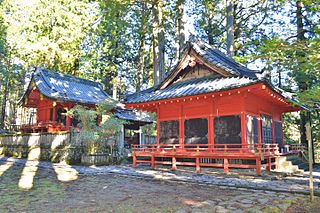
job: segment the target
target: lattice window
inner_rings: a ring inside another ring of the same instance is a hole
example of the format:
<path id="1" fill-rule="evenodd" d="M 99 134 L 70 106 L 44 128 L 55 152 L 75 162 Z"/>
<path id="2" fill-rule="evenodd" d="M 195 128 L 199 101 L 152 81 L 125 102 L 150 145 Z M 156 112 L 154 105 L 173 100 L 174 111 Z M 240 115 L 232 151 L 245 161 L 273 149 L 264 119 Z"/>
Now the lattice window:
<path id="1" fill-rule="evenodd" d="M 225 116 L 215 117 L 214 120 L 214 143 L 217 144 L 240 144 L 242 143 L 241 134 L 241 120 L 239 115 L 233 115 L 231 116 Z"/>
<path id="2" fill-rule="evenodd" d="M 161 121 L 160 124 L 160 143 L 163 144 L 178 144 L 179 142 L 179 121 L 177 120 L 172 120 L 170 121 Z"/>
<path id="3" fill-rule="evenodd" d="M 282 141 L 283 143 L 283 136 L 282 127 L 282 123 L 280 122 L 274 122 L 274 129 L 275 137 L 275 141 L 278 145 L 278 146 L 281 151 L 282 145 L 283 147 Z"/>
<path id="4" fill-rule="evenodd" d="M 205 118 L 199 118 L 195 119 L 191 119 L 185 120 L 184 124 L 185 128 L 184 132 L 185 136 L 184 141 L 185 144 L 208 144 L 208 120 Z"/>
<path id="5" fill-rule="evenodd" d="M 265 115 L 261 115 L 261 124 L 262 142 L 264 144 L 272 144 L 273 140 L 272 129 L 272 120 L 271 116 Z"/>

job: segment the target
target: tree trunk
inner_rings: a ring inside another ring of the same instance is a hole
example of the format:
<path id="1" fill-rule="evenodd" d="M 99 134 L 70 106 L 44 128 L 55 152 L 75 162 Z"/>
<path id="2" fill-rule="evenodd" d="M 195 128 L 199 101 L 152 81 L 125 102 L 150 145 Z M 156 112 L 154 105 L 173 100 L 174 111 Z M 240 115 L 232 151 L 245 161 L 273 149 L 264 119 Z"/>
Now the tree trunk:
<path id="1" fill-rule="evenodd" d="M 161 0 L 159 0 L 158 6 L 159 18 L 159 68 L 160 76 L 159 83 L 161 83 L 165 76 L 165 38 L 164 27 L 163 8 L 163 1 Z"/>
<path id="2" fill-rule="evenodd" d="M 176 8 L 177 14 L 177 35 L 178 39 L 177 46 L 177 59 L 181 59 L 182 55 L 183 48 L 185 41 L 185 21 L 183 17 L 184 12 L 184 8 L 185 0 L 177 0 Z"/>
<path id="3" fill-rule="evenodd" d="M 281 74 L 281 70 L 278 70 L 278 87 L 281 88 L 282 86 L 282 81 L 281 83 L 282 79 Z"/>
<path id="4" fill-rule="evenodd" d="M 8 74 L 10 73 L 6 72 L 4 88 L 3 100 L 2 101 L 1 115 L 0 128 L 3 129 L 5 128 L 6 109 L 7 105 L 7 101 L 9 89 L 9 78 Z"/>
<path id="5" fill-rule="evenodd" d="M 138 65 L 137 70 L 137 74 L 136 91 L 140 91 L 143 82 L 144 70 L 144 61 L 145 47 L 145 43 L 147 24 L 146 4 L 145 1 L 142 0 L 141 3 L 141 14 L 142 12 L 141 19 L 140 40 L 139 51 Z"/>
<path id="6" fill-rule="evenodd" d="M 306 39 L 304 34 L 305 34 L 303 22 L 303 14 L 302 10 L 304 6 L 302 2 L 301 1 L 297 1 L 296 4 L 297 9 L 296 13 L 296 17 L 297 21 L 296 20 L 297 28 L 297 39 L 301 41 Z"/>
<path id="7" fill-rule="evenodd" d="M 226 24 L 227 36 L 227 54 L 231 57 L 235 56 L 234 55 L 234 5 L 233 0 L 226 0 L 226 10 L 227 20 Z"/>
<path id="8" fill-rule="evenodd" d="M 163 6 L 163 1 L 161 0 L 155 0 L 153 3 L 153 55 L 154 81 L 154 85 L 158 85 L 163 79 L 165 74 L 164 60 L 165 42 L 164 34 L 163 17 L 163 12 L 162 14 Z"/>
<path id="9" fill-rule="evenodd" d="M 158 34 L 159 28 L 158 7 L 157 9 L 158 1 L 156 0 L 153 3 L 153 30 L 152 34 L 153 38 L 153 61 L 154 79 L 154 85 L 158 85 L 160 80 L 159 61 L 159 41 Z"/>
<path id="10" fill-rule="evenodd" d="M 302 10 L 304 6 L 302 2 L 300 1 L 296 1 L 296 9 L 297 7 L 296 15 L 297 35 L 297 40 L 298 42 L 302 42 L 306 39 L 304 33 L 303 17 Z M 306 112 L 304 111 L 300 111 L 300 132 L 301 138 L 300 138 L 302 143 L 307 144 L 306 131 L 306 125 L 307 119 Z M 302 92 L 306 90 L 307 90 L 307 86 L 305 82 L 297 82 L 300 90 Z M 299 67 L 301 62 L 299 63 L 298 64 Z"/>

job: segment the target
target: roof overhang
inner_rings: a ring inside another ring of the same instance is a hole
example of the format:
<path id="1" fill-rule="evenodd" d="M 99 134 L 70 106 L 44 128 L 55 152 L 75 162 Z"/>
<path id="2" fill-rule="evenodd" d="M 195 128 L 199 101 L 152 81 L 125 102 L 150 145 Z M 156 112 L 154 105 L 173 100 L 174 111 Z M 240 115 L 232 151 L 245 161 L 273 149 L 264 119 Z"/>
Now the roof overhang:
<path id="1" fill-rule="evenodd" d="M 266 81 L 260 81 L 241 87 L 235 88 L 222 90 L 206 93 L 202 93 L 194 95 L 190 95 L 179 97 L 164 99 L 148 101 L 136 103 L 129 103 L 125 104 L 126 108 L 135 108 L 139 110 L 154 112 L 157 112 L 157 108 L 161 105 L 165 105 L 177 103 L 183 103 L 193 101 L 198 101 L 211 98 L 212 99 L 225 96 L 230 96 L 243 93 L 254 94 L 262 98 L 264 98 L 271 102 L 280 107 L 282 112 L 291 112 L 303 110 L 308 110 L 295 99 L 291 99 L 287 97 L 280 92 L 275 89 L 271 84 Z"/>

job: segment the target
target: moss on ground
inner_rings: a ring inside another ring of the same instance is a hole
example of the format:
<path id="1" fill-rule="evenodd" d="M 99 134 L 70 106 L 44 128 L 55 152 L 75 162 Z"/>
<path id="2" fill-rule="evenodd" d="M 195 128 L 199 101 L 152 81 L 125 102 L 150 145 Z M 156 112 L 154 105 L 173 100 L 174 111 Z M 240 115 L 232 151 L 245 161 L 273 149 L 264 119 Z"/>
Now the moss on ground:
<path id="1" fill-rule="evenodd" d="M 23 167 L 19 166 L 19 167 L 16 166 L 7 170 L 0 178 L 0 192 L 1 190 L 0 198 L 0 212 L 19 212 L 24 210 L 32 213 L 32 209 L 36 206 L 33 205 L 41 205 L 45 206 L 54 196 L 55 200 L 58 196 L 62 200 L 66 199 L 64 188 L 65 187 L 55 179 L 47 176 L 40 171 L 38 171 L 33 181 L 33 188 L 30 190 L 19 190 L 18 185 L 19 181 Z"/>

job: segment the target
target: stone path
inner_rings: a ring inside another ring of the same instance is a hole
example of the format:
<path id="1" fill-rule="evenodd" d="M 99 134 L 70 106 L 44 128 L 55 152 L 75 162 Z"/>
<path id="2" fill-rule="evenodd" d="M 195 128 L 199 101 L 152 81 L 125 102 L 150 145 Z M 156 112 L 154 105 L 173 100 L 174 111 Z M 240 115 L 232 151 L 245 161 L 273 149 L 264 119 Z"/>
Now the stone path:
<path id="1" fill-rule="evenodd" d="M 152 170 L 148 167 L 141 166 L 135 169 L 129 166 L 99 166 L 101 167 L 72 166 L 60 163 L 53 163 L 42 161 L 38 165 L 39 168 L 53 169 L 57 171 L 61 170 L 66 171 L 72 169 L 79 174 L 97 174 L 110 173 L 127 176 L 131 176 L 141 178 L 148 178 L 161 179 L 169 181 L 181 181 L 202 184 L 218 185 L 220 186 L 241 188 L 261 190 L 269 190 L 279 192 L 288 192 L 305 194 L 309 194 L 309 179 L 307 175 L 299 176 L 283 177 L 275 174 L 259 176 L 251 175 L 246 175 L 242 176 L 236 175 L 228 175 L 221 172 L 210 174 L 196 174 L 188 172 L 174 171 L 164 169 L 160 170 Z M 314 186 L 316 195 L 320 196 L 320 168 L 316 167 L 314 173 Z M 10 158 L 1 156 L 0 161 L 12 162 L 24 164 L 28 161 L 25 159 Z"/>
<path id="2" fill-rule="evenodd" d="M 69 167 L 53 165 L 54 170 L 46 167 L 42 164 L 33 178 L 33 187 L 27 190 L 17 190 L 17 185 L 25 168 L 36 166 L 31 162 L 24 164 L 16 161 L 0 177 L 0 213 L 13 212 L 106 212 L 117 212 L 121 213 L 126 212 L 177 212 L 175 213 L 220 212 L 242 213 L 251 212 L 307 212 L 308 210 L 305 205 L 300 209 L 295 209 L 308 201 L 307 195 L 269 191 L 223 187 L 212 185 L 201 185 L 190 182 L 181 182 L 157 180 L 153 178 L 138 178 L 127 175 L 106 173 L 101 174 L 81 175 L 77 178 L 66 183 L 62 182 L 67 180 L 68 174 L 61 181 L 58 177 L 62 170 L 67 171 L 74 169 Z M 0 168 L 8 162 L 1 161 Z"/>

